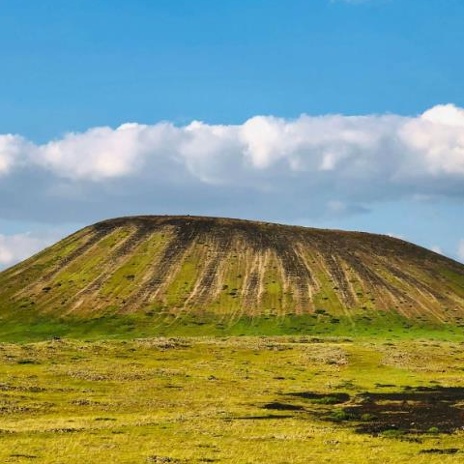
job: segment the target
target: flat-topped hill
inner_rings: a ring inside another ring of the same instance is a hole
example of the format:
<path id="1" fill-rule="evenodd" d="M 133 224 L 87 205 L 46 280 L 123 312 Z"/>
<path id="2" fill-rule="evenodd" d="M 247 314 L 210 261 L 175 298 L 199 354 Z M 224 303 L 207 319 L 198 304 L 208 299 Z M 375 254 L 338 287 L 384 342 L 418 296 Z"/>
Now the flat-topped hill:
<path id="1" fill-rule="evenodd" d="M 423 248 L 395 238 L 367 233 L 327 230 L 232 219 L 185 216 L 138 216 L 106 220 L 82 229 L 33 257 L 5 271 L 0 274 L 0 311 L 6 318 L 10 313 L 49 317 L 93 319 L 101 317 L 143 314 L 160 319 L 179 320 L 183 317 L 214 317 L 219 323 L 228 325 L 244 317 L 259 318 L 310 316 L 315 318 L 328 317 L 335 323 L 341 318 L 349 320 L 371 317 L 373 312 L 395 314 L 413 321 L 459 323 L 464 316 L 464 265 Z"/>

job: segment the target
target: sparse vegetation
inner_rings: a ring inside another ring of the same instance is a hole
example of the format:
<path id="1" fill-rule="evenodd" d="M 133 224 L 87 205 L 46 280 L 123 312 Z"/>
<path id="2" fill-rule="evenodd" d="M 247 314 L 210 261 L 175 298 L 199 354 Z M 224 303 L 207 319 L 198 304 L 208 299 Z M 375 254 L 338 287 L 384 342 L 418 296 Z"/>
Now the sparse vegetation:
<path id="1" fill-rule="evenodd" d="M 353 339 L 330 337 L 288 336 L 284 337 L 154 338 L 113 341 L 93 341 L 58 339 L 29 344 L 0 344 L 0 462 L 39 462 L 45 464 L 96 462 L 128 463 L 141 462 L 201 463 L 206 462 L 271 464 L 321 462 L 337 464 L 356 463 L 420 464 L 457 462 L 464 457 L 462 405 L 464 400 L 464 383 L 462 372 L 464 349 L 462 342 L 421 339 L 405 340 Z M 347 360 L 341 364 L 325 362 L 335 356 Z"/>
<path id="2" fill-rule="evenodd" d="M 358 463 L 421 464 L 455 462 L 464 456 L 464 397 L 462 328 L 464 317 L 464 267 L 442 256 L 388 237 L 300 228 L 226 219 L 178 217 L 141 217 L 106 221 L 83 230 L 0 275 L 0 462 L 38 462 L 46 464 L 95 462 L 130 463 L 143 462 L 183 464 L 213 462 L 248 464 Z"/>
<path id="3" fill-rule="evenodd" d="M 390 325 L 395 332 L 400 324 L 405 331 L 413 327 L 460 326 L 464 317 L 464 266 L 440 255 L 393 238 L 363 233 L 323 230 L 229 219 L 168 216 L 164 217 L 149 216 L 108 220 L 83 229 L 32 258 L 0 274 L 0 315 L 4 333 L 10 331 L 10 339 L 26 321 L 29 333 L 50 336 L 47 324 L 60 335 L 73 335 L 82 323 L 81 333 L 94 332 L 99 327 L 118 327 L 117 332 L 129 335 L 205 335 L 321 333 L 325 334 L 383 332 Z"/>

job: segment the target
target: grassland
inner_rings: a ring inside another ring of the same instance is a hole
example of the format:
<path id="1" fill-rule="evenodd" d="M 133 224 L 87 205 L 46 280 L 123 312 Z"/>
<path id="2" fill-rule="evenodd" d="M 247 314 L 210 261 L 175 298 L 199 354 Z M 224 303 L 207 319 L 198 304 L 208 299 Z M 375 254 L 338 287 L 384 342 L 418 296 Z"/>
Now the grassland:
<path id="1" fill-rule="evenodd" d="M 464 463 L 464 344 L 458 334 L 442 339 L 397 337 L 393 334 L 389 337 L 312 337 L 308 336 L 252 337 L 162 337 L 125 340 L 50 339 L 32 343 L 0 343 L 0 462 L 9 463 L 184 463 L 284 464 L 313 463 Z"/>
<path id="2" fill-rule="evenodd" d="M 304 334 L 310 336 L 323 336 L 377 338 L 392 338 L 409 339 L 418 337 L 454 341 L 462 339 L 463 330 L 461 325 L 413 321 L 393 311 L 364 311 L 363 314 L 343 316 L 320 309 L 313 314 L 277 316 L 273 315 L 252 316 L 241 316 L 233 319 L 226 315 L 221 317 L 213 313 L 185 313 L 180 315 L 175 312 L 159 313 L 151 311 L 125 315 L 111 314 L 93 318 L 69 317 L 58 318 L 24 310 L 12 313 L 0 319 L 0 341 L 22 343 L 46 340 L 56 337 L 66 337 L 91 340 L 129 340 L 133 338 L 191 336 L 214 336 L 218 337 L 241 336 L 279 336 Z"/>
<path id="3" fill-rule="evenodd" d="M 244 464 L 353 463 L 418 464 L 464 462 L 464 265 L 394 238 L 358 233 L 330 231 L 226 219 L 165 216 L 124 218 L 106 221 L 87 227 L 26 261 L 0 273 L 0 462 L 58 464 L 91 463 L 225 463 Z"/>

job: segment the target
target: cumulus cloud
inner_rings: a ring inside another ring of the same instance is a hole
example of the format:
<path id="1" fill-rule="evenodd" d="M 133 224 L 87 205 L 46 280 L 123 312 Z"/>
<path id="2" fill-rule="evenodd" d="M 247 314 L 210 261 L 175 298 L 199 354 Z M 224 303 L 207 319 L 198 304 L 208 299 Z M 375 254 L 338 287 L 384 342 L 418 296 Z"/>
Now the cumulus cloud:
<path id="1" fill-rule="evenodd" d="M 373 202 L 403 198 L 464 197 L 464 109 L 449 104 L 436 106 L 417 116 L 409 117 L 389 114 L 357 116 L 329 115 L 317 116 L 303 115 L 291 120 L 270 116 L 255 116 L 239 125 L 213 125 L 197 121 L 181 127 L 166 121 L 154 124 L 127 123 L 116 128 L 98 127 L 79 133 L 71 133 L 43 144 L 35 144 L 18 135 L 0 135 L 0 218 L 20 219 L 21 214 L 41 220 L 63 217 L 74 220 L 93 211 L 99 217 L 128 212 L 179 211 L 209 213 L 217 210 L 222 214 L 246 214 L 247 209 L 256 217 L 256 212 L 272 206 L 277 216 L 283 211 L 293 211 L 294 218 L 315 214 L 348 214 L 364 212 Z"/>
<path id="2" fill-rule="evenodd" d="M 441 105 L 428 110 L 418 118 L 411 119 L 404 124 L 399 133 L 400 138 L 409 150 L 409 162 L 417 168 L 421 168 L 425 174 L 436 176 L 445 175 L 464 176 L 464 110 L 451 105 Z"/>
<path id="3" fill-rule="evenodd" d="M 10 134 L 0 135 L 0 177 L 9 173 L 14 167 L 18 167 L 22 163 L 22 158 L 25 153 L 32 153 L 35 149 L 34 145 L 27 141 L 23 137 Z"/>
<path id="4" fill-rule="evenodd" d="M 5 235 L 0 234 L 0 269 L 20 261 L 34 254 L 55 241 L 57 237 L 53 235 L 34 235 L 30 233 L 21 233 L 23 234 Z"/>

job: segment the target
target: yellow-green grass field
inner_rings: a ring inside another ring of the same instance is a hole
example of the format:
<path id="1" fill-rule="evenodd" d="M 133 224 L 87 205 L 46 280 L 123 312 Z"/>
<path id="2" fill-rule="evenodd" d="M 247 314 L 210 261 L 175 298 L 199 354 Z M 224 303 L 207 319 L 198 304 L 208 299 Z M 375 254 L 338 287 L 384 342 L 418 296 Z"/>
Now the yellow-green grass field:
<path id="1" fill-rule="evenodd" d="M 260 463 L 344 463 L 464 463 L 464 344 L 457 336 L 452 340 L 284 336 L 276 337 L 244 337 L 151 338 L 126 340 L 88 340 L 56 339 L 25 344 L 0 343 L 0 463 Z"/>

